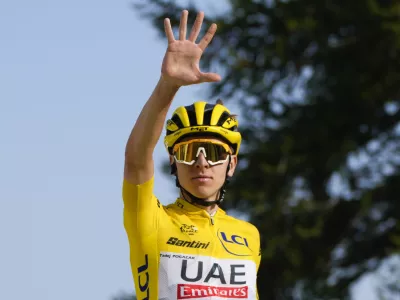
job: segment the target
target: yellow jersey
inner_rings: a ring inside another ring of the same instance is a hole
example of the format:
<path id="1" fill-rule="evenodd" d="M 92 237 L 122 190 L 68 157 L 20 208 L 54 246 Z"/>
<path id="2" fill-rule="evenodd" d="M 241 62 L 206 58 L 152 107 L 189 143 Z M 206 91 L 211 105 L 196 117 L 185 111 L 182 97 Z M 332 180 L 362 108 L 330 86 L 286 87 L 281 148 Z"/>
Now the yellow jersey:
<path id="1" fill-rule="evenodd" d="M 239 299 L 258 299 L 256 280 L 261 257 L 260 252 L 260 239 L 258 230 L 252 224 L 227 215 L 220 207 L 212 217 L 204 210 L 182 199 L 178 198 L 175 203 L 163 206 L 153 193 L 154 177 L 140 185 L 134 185 L 124 180 L 123 185 L 124 215 L 124 226 L 128 237 L 130 249 L 130 259 L 137 299 L 141 300 L 200 299 L 204 300 Z"/>

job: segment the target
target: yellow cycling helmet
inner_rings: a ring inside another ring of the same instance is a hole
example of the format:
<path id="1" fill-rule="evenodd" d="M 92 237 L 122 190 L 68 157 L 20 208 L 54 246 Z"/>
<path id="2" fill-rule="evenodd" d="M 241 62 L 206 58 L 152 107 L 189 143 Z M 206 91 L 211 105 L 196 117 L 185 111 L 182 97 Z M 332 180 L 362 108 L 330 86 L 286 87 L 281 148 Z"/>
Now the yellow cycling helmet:
<path id="1" fill-rule="evenodd" d="M 208 136 L 218 138 L 224 141 L 233 148 L 234 154 L 238 154 L 241 142 L 241 135 L 238 131 L 238 121 L 222 103 L 222 101 L 218 101 L 217 104 L 211 104 L 202 101 L 198 101 L 188 106 L 182 106 L 177 108 L 170 119 L 166 123 L 166 135 L 164 139 L 164 144 L 168 152 L 172 155 L 172 147 L 178 142 L 184 138 L 194 136 Z"/>

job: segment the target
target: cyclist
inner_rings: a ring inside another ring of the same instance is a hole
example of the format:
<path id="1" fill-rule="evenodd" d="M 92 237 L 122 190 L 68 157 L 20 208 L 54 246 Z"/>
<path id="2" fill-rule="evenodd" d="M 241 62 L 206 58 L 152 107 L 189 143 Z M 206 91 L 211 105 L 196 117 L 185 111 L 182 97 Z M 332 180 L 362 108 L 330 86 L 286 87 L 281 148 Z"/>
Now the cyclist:
<path id="1" fill-rule="evenodd" d="M 170 157 L 171 173 L 175 175 L 180 194 L 175 203 L 163 207 L 153 193 L 154 177 L 153 151 L 160 137 L 168 110 L 179 87 L 206 82 L 215 82 L 221 80 L 218 74 L 200 72 L 199 62 L 203 52 L 214 36 L 217 26 L 212 24 L 200 42 L 196 43 L 204 17 L 202 12 L 198 13 L 190 34 L 186 39 L 188 11 L 184 10 L 181 16 L 179 31 L 179 39 L 175 41 L 169 18 L 163 20 L 168 41 L 168 48 L 163 61 L 161 76 L 157 85 L 140 113 L 126 146 L 123 188 L 124 212 L 124 225 L 129 240 L 131 265 L 137 298 L 144 299 L 258 299 L 256 279 L 260 261 L 260 240 L 258 230 L 249 223 L 227 215 L 219 206 L 224 197 L 226 181 L 234 174 L 241 140 L 237 120 L 221 102 L 211 104 L 201 101 L 176 109 L 166 124 L 166 134 L 164 143 Z"/>

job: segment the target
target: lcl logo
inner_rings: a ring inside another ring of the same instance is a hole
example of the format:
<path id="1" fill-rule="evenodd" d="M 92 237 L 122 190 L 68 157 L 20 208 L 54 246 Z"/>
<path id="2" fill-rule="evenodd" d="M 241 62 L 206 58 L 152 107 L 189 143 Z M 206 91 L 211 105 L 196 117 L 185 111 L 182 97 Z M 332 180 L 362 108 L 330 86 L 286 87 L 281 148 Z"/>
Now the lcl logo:
<path id="1" fill-rule="evenodd" d="M 230 243 L 234 243 L 240 245 L 244 245 L 248 247 L 248 244 L 247 239 L 242 237 L 238 235 L 231 235 L 228 239 L 225 233 L 226 232 L 221 232 L 221 236 L 224 241 Z"/>
<path id="2" fill-rule="evenodd" d="M 150 281 L 148 269 L 149 269 L 148 255 L 146 253 L 145 255 L 145 262 L 142 266 L 138 267 L 138 279 L 137 279 L 140 291 L 140 292 L 145 293 L 145 297 L 141 299 L 143 300 L 149 300 L 150 298 L 150 292 L 149 285 Z M 145 277 L 146 279 L 142 281 L 142 278 Z M 141 283 L 144 281 L 144 284 Z"/>
<path id="3" fill-rule="evenodd" d="M 218 237 L 225 251 L 233 255 L 238 256 L 247 256 L 252 255 L 251 249 L 249 248 L 249 244 L 247 238 L 244 237 L 236 234 L 228 234 L 225 232 L 220 231 L 222 232 L 218 232 Z"/>

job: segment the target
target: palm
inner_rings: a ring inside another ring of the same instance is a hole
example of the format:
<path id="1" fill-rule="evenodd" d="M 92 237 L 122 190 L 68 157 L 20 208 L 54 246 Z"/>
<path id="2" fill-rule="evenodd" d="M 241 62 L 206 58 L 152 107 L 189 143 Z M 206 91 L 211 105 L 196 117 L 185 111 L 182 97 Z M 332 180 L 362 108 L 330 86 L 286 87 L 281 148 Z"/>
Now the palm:
<path id="1" fill-rule="evenodd" d="M 193 43 L 186 40 L 187 41 L 176 41 L 170 44 L 167 50 L 162 67 L 162 72 L 164 76 L 170 79 L 174 79 L 179 85 L 186 85 L 199 82 L 200 80 L 200 75 L 199 62 L 202 54 L 202 50 L 198 46 Z"/>
<path id="2" fill-rule="evenodd" d="M 199 13 L 193 26 L 189 39 L 186 39 L 187 10 L 182 13 L 179 35 L 179 40 L 175 40 L 172 31 L 169 19 L 165 19 L 165 29 L 169 44 L 164 59 L 162 67 L 162 77 L 175 85 L 180 86 L 194 84 L 202 82 L 219 81 L 220 79 L 220 75 L 213 73 L 202 73 L 199 67 L 199 63 L 203 52 L 211 40 L 216 30 L 216 26 L 214 23 L 198 44 L 194 43 L 199 33 L 203 19 L 203 14 Z"/>

